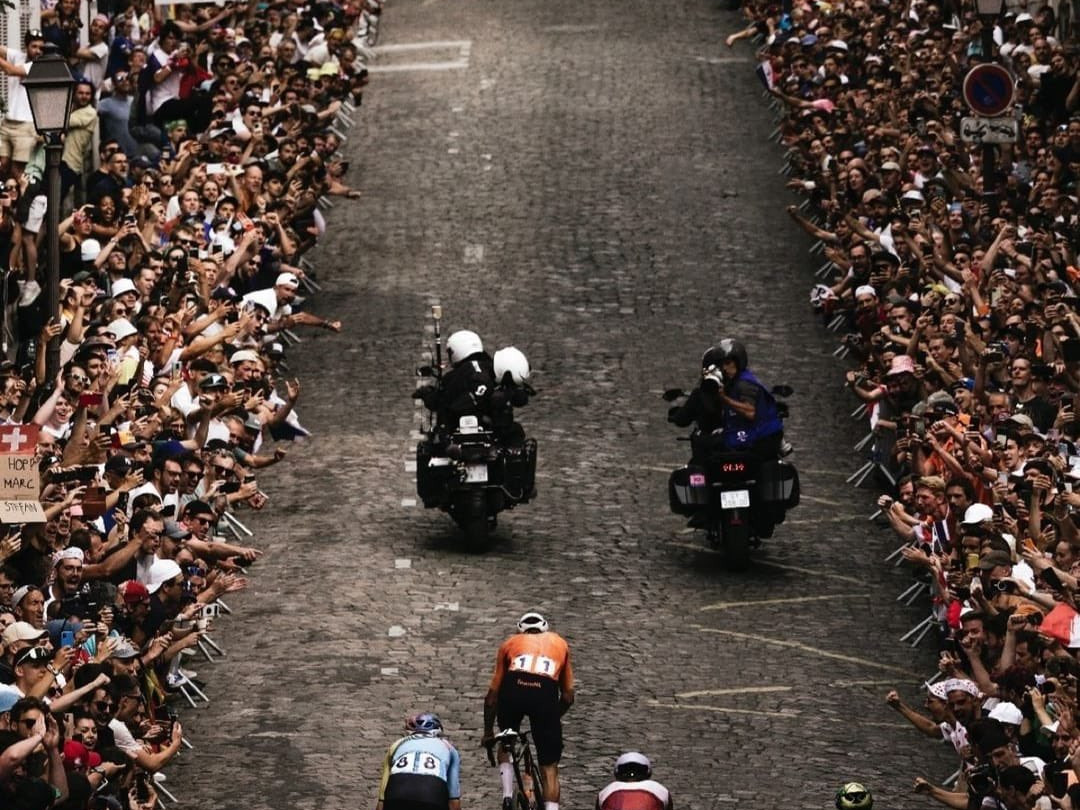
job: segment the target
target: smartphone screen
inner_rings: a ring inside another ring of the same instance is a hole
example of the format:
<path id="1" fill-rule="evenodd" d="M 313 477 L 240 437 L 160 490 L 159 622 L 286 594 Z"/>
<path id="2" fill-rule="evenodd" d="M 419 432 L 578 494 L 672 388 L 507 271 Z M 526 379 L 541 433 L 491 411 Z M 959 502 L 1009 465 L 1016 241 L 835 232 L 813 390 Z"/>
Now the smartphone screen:
<path id="1" fill-rule="evenodd" d="M 74 647 L 75 639 L 75 635 L 73 631 L 65 630 L 60 633 L 60 647 Z"/>

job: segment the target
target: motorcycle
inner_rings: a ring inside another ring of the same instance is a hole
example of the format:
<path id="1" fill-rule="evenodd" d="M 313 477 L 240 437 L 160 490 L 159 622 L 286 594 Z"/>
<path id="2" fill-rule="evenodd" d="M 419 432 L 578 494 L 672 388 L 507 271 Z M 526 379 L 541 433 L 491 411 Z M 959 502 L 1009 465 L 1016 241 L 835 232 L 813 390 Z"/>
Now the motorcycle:
<path id="1" fill-rule="evenodd" d="M 500 441 L 492 415 L 463 415 L 453 429 L 441 428 L 432 412 L 423 440 L 416 446 L 416 471 L 417 493 L 426 509 L 437 508 L 447 513 L 463 531 L 467 549 L 476 552 L 487 550 L 499 513 L 529 502 L 536 496 L 535 483 L 537 444 L 533 438 L 508 443 Z M 433 305 L 432 312 L 435 328 L 435 364 L 417 368 L 417 375 L 440 384 L 442 373 L 442 352 L 440 328 L 441 308 Z M 536 394 L 534 390 L 525 386 L 530 394 Z"/>
<path id="2" fill-rule="evenodd" d="M 751 548 L 773 535 L 776 526 L 784 522 L 787 511 L 798 506 L 800 497 L 799 477 L 796 468 L 783 458 L 763 459 L 753 454 L 720 448 L 717 436 L 704 434 L 695 429 L 690 436 L 680 438 L 693 444 L 697 461 L 674 470 L 669 477 L 669 501 L 672 512 L 688 517 L 690 527 L 704 530 L 710 547 L 723 549 L 726 562 L 733 570 L 743 570 L 749 565 Z M 781 401 L 794 393 L 789 386 L 775 386 L 771 391 L 782 419 L 788 416 L 788 403 Z M 669 389 L 661 397 L 671 403 L 689 395 L 681 389 Z"/>

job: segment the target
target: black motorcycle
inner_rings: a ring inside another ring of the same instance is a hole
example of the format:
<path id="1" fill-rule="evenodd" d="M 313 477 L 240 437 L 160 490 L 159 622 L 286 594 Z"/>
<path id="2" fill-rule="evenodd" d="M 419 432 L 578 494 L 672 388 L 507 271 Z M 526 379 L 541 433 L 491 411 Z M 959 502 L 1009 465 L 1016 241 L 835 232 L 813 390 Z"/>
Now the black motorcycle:
<path id="1" fill-rule="evenodd" d="M 771 537 L 776 526 L 784 522 L 788 510 L 798 506 L 800 493 L 797 469 L 783 458 L 763 459 L 752 454 L 724 449 L 717 434 L 706 435 L 696 430 L 686 439 L 693 444 L 695 461 L 670 473 L 668 486 L 670 507 L 674 513 L 689 517 L 688 526 L 705 530 L 709 546 L 723 549 L 726 561 L 732 569 L 741 570 L 748 566 L 751 547 L 759 544 L 760 540 Z M 789 386 L 776 386 L 771 391 L 782 419 L 787 417 L 787 403 L 780 401 L 793 393 Z M 662 394 L 665 401 L 672 402 L 688 395 L 680 389 L 670 389 Z"/>
<path id="2" fill-rule="evenodd" d="M 426 508 L 438 508 L 450 515 L 464 533 L 467 549 L 478 552 L 486 550 L 499 513 L 530 501 L 536 495 L 535 484 L 537 445 L 535 440 L 523 438 L 518 431 L 506 430 L 508 420 L 506 412 L 461 416 L 455 428 L 440 427 L 432 414 L 424 439 L 416 445 L 416 473 L 417 493 Z M 418 376 L 433 379 L 438 386 L 442 376 L 440 321 L 442 308 L 432 307 L 435 326 L 434 365 L 417 368 Z M 494 403 L 503 402 L 498 385 L 490 400 Z M 499 439 L 509 434 L 514 437 L 509 441 Z"/>

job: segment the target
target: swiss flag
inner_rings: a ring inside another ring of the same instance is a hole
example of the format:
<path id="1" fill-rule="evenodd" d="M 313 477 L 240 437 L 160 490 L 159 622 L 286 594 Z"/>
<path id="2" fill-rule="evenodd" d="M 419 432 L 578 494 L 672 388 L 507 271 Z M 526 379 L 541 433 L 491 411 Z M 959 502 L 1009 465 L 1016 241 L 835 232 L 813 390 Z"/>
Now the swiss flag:
<path id="1" fill-rule="evenodd" d="M 35 452 L 39 431 L 39 426 L 35 424 L 25 424 L 23 425 L 0 425 L 0 453 L 15 454 L 31 454 Z"/>

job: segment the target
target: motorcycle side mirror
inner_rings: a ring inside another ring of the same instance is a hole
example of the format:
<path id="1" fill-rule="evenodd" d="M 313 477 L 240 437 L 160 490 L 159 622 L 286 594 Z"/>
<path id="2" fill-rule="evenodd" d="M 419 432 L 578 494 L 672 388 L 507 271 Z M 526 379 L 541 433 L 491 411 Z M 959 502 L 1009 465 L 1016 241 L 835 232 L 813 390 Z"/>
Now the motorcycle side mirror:
<path id="1" fill-rule="evenodd" d="M 433 367 L 428 365 L 424 365 L 416 368 L 416 375 L 420 377 L 434 377 L 435 373 Z"/>
<path id="2" fill-rule="evenodd" d="M 672 388 L 664 391 L 662 395 L 662 399 L 668 402 L 672 402 L 677 399 L 686 395 L 682 389 L 678 388 Z"/>
<path id="3" fill-rule="evenodd" d="M 775 397 L 784 398 L 790 397 L 794 392 L 793 388 L 788 385 L 777 385 L 772 388 L 771 392 Z"/>

